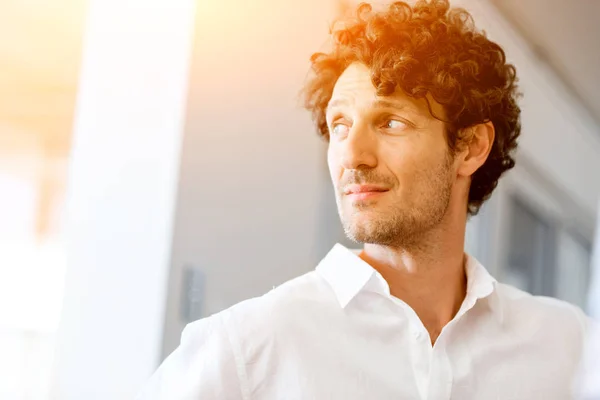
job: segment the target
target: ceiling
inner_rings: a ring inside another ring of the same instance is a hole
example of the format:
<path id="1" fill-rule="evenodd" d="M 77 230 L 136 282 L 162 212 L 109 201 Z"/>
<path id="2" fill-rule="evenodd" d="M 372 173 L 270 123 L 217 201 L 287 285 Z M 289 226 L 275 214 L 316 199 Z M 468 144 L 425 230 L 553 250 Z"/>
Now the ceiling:
<path id="1" fill-rule="evenodd" d="M 581 102 L 600 126 L 600 0 L 490 0 L 503 15 L 530 44 L 535 53 L 552 68 L 565 85 Z"/>

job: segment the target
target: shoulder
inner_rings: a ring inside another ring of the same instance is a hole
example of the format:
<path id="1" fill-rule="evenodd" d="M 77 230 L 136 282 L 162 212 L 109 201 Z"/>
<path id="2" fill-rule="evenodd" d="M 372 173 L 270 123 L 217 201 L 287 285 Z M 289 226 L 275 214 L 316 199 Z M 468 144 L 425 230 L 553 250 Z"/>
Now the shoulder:
<path id="1" fill-rule="evenodd" d="M 180 344 L 175 351 L 166 358 L 145 385 L 135 399 L 140 400 L 174 400 L 194 398 L 216 398 L 214 394 L 219 393 L 220 399 L 237 400 L 242 389 L 235 355 L 231 347 L 231 342 L 226 333 L 221 314 L 216 314 L 212 316 L 187 325 L 182 334 Z"/>
<path id="2" fill-rule="evenodd" d="M 261 296 L 245 300 L 209 317 L 193 322 L 187 326 L 184 335 L 188 334 L 204 336 L 212 334 L 228 335 L 231 340 L 235 342 L 252 340 L 259 341 L 269 336 L 274 332 L 292 328 L 301 324 L 308 319 L 318 318 L 318 314 L 322 314 L 336 307 L 328 307 L 328 305 L 334 305 L 336 300 L 335 296 L 327 284 L 315 270 L 288 281 Z"/>
<path id="3" fill-rule="evenodd" d="M 582 343 L 588 329 L 589 319 L 581 308 L 565 301 L 550 297 L 542 296 L 535 296 L 509 285 L 499 283 L 497 288 L 501 301 L 505 323 L 517 329 L 530 330 L 534 332 L 543 332 L 547 337 L 552 336 L 558 339 L 571 340 L 571 343 Z"/>
<path id="4" fill-rule="evenodd" d="M 335 296 L 329 287 L 316 271 L 312 272 L 286 282 L 261 296 L 244 301 L 214 315 L 188 325 L 181 342 L 196 343 L 188 347 L 189 353 L 198 355 L 198 347 L 214 347 L 218 353 L 210 352 L 213 359 L 228 358 L 221 364 L 229 369 L 228 376 L 233 376 L 231 370 L 235 367 L 243 391 L 251 378 L 252 371 L 268 365 L 278 365 L 286 352 L 301 348 L 308 338 L 316 337 L 318 330 L 328 322 L 331 313 L 337 310 L 333 305 L 336 300 Z M 341 308 L 337 307 L 338 313 Z"/>
<path id="5" fill-rule="evenodd" d="M 227 329 L 231 330 L 234 336 L 242 335 L 246 337 L 263 336 L 269 332 L 300 324 L 308 318 L 315 318 L 320 313 L 326 312 L 335 301 L 335 296 L 327 284 L 315 270 L 286 282 L 263 295 L 237 304 L 221 313 Z"/>
<path id="6" fill-rule="evenodd" d="M 303 323 L 334 295 L 329 292 L 323 279 L 314 271 L 283 284 L 262 296 L 244 301 L 225 310 L 186 325 L 181 337 L 180 345 L 163 363 L 155 373 L 138 399 L 165 399 L 210 398 L 238 399 L 241 392 L 243 398 L 249 398 L 245 365 L 249 362 L 254 362 L 264 354 L 269 354 L 275 347 L 277 342 L 276 337 L 283 337 L 287 339 L 295 333 L 295 327 L 309 324 Z"/>
<path id="7" fill-rule="evenodd" d="M 505 305 L 513 312 L 528 313 L 532 312 L 539 314 L 557 317 L 582 319 L 586 316 L 579 307 L 570 303 L 556 298 L 544 296 L 536 296 L 510 285 L 498 283 L 497 290 Z"/>

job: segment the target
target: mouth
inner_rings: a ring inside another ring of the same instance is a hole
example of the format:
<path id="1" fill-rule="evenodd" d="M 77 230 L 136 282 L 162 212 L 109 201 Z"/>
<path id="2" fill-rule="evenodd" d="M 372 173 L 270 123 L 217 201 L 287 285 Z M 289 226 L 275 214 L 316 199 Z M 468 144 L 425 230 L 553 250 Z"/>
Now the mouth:
<path id="1" fill-rule="evenodd" d="M 372 185 L 351 185 L 345 190 L 344 194 L 353 200 L 363 200 L 375 198 L 382 195 L 390 189 L 384 187 Z"/>
<path id="2" fill-rule="evenodd" d="M 369 192 L 364 192 L 350 193 L 347 195 L 350 199 L 355 200 L 363 200 L 372 199 L 382 195 L 388 191 L 367 191 Z"/>

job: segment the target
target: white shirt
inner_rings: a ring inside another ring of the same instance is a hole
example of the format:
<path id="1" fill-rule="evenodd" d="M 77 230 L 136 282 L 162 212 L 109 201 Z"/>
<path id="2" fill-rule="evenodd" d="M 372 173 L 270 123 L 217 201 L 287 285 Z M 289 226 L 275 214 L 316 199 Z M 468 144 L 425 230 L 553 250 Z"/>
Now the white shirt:
<path id="1" fill-rule="evenodd" d="M 313 271 L 282 285 L 263 296 L 240 303 L 229 309 L 188 325 L 183 332 L 180 345 L 160 367 L 137 399 L 304 400 L 381 400 L 390 399 L 469 400 L 535 400 L 571 399 L 572 387 L 582 350 L 586 320 L 581 310 L 569 304 L 552 298 L 536 297 L 496 281 L 477 260 L 466 256 L 467 293 L 459 312 L 443 329 L 433 347 L 426 330 L 414 311 L 404 302 L 390 295 L 389 287 L 381 275 L 355 253 L 337 244 Z"/>

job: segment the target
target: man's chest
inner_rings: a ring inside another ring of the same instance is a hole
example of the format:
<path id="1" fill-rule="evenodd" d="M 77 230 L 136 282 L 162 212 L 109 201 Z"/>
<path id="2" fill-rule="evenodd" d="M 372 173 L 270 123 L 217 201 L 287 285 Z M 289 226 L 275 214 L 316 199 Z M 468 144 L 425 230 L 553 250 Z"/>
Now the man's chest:
<path id="1" fill-rule="evenodd" d="M 466 344 L 459 346 L 446 345 L 432 348 L 430 344 L 406 337 L 390 342 L 374 339 L 357 340 L 342 335 L 336 340 L 295 343 L 288 340 L 284 346 L 273 345 L 263 356 L 255 358 L 251 364 L 246 365 L 249 387 L 253 399 L 362 399 L 427 399 L 432 400 L 455 399 L 461 400 L 476 399 L 569 399 L 573 368 L 555 362 L 544 353 L 544 347 L 508 345 L 502 347 L 474 348 Z"/>

